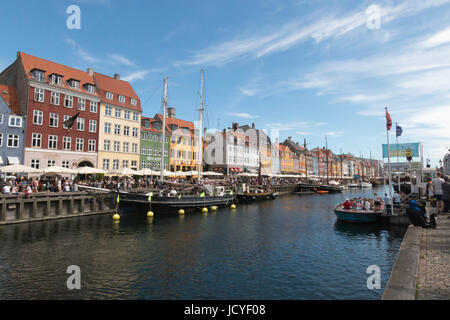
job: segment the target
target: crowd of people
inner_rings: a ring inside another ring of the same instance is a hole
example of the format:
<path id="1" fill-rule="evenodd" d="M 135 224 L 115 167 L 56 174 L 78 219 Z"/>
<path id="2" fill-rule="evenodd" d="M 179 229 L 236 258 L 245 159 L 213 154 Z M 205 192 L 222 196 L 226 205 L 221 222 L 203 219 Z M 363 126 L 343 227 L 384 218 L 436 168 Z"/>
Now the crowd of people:
<path id="1" fill-rule="evenodd" d="M 23 194 L 28 198 L 32 193 L 43 192 L 73 192 L 78 191 L 78 189 L 75 182 L 71 179 L 55 177 L 55 179 L 39 178 L 34 177 L 30 179 L 26 179 L 23 177 L 18 177 L 14 179 L 9 179 L 1 183 L 1 189 L 3 194 L 11 194 L 16 195 Z"/>
<path id="2" fill-rule="evenodd" d="M 342 203 L 342 208 L 346 210 L 370 211 L 376 211 L 374 212 L 383 211 L 385 207 L 385 201 L 375 193 L 374 195 L 375 199 L 371 198 L 362 197 L 349 199 L 346 199 L 344 203 Z"/>

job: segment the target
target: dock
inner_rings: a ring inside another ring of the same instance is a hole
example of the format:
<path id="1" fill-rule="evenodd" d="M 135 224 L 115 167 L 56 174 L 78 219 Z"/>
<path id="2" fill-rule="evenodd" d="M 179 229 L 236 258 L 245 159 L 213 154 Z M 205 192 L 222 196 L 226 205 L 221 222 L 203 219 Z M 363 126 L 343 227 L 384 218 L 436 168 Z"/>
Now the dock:
<path id="1" fill-rule="evenodd" d="M 75 217 L 98 214 L 111 214 L 117 211 L 117 203 L 110 194 L 106 193 L 70 192 L 66 193 L 62 192 L 57 193 L 51 192 L 33 193 L 28 199 L 22 195 L 0 195 L 0 225 L 38 221 Z"/>

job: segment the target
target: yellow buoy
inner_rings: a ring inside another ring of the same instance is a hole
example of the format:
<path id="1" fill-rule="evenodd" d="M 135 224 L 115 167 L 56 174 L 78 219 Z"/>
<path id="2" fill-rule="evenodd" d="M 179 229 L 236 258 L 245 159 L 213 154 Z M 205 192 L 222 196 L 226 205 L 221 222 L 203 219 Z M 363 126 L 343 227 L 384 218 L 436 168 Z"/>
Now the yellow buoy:
<path id="1" fill-rule="evenodd" d="M 120 219 L 120 215 L 116 213 L 117 214 L 114 214 L 112 218 L 114 218 L 112 219 L 116 221 Z"/>
<path id="2" fill-rule="evenodd" d="M 150 210 L 147 214 L 147 217 L 153 217 L 154 215 L 155 214 L 151 211 Z"/>
<path id="3" fill-rule="evenodd" d="M 202 213 L 208 213 L 208 209 L 207 208 L 203 208 L 202 211 Z"/>
<path id="4" fill-rule="evenodd" d="M 218 207 L 217 209 L 217 206 L 212 206 L 211 209 L 211 211 L 217 211 Z"/>
<path id="5" fill-rule="evenodd" d="M 236 205 L 234 204 L 232 204 L 231 207 L 231 209 L 236 209 Z"/>
<path id="6" fill-rule="evenodd" d="M 181 215 L 184 215 L 185 211 L 182 209 L 181 209 L 177 212 Z"/>

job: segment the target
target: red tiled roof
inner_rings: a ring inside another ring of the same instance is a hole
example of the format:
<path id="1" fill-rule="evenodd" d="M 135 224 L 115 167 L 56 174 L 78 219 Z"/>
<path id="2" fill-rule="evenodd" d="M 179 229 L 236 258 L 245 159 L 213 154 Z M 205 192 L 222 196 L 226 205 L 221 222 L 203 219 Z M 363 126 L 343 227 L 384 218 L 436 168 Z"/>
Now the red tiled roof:
<path id="1" fill-rule="evenodd" d="M 45 71 L 45 75 L 44 82 L 50 83 L 49 75 L 55 74 L 59 75 L 63 77 L 62 85 L 59 85 L 66 89 L 76 92 L 81 92 L 92 95 L 98 96 L 98 94 L 89 93 L 82 87 L 86 84 L 90 84 L 95 86 L 95 82 L 93 77 L 89 75 L 89 73 L 54 62 L 50 61 L 37 57 L 21 52 L 18 53 L 22 61 L 28 79 L 33 79 L 31 72 L 34 69 Z M 66 81 L 70 79 L 75 79 L 80 81 L 80 90 L 74 89 L 67 85 Z"/>
<path id="2" fill-rule="evenodd" d="M 194 130 L 195 128 L 194 123 L 189 121 L 183 120 L 176 118 L 171 117 L 167 117 L 166 120 L 166 124 L 169 125 L 175 124 L 176 125 L 180 128 L 189 128 L 190 130 Z M 155 116 L 155 118 L 159 118 L 160 121 L 162 121 L 162 115 L 157 113 Z"/>
<path id="3" fill-rule="evenodd" d="M 95 72 L 94 73 L 94 77 L 98 86 L 100 90 L 100 94 L 105 101 L 105 102 L 109 101 L 106 98 L 106 92 L 110 92 L 114 94 L 112 102 L 117 105 L 122 105 L 128 108 L 136 110 L 142 112 L 140 100 L 134 90 L 131 86 L 127 81 L 117 79 Z M 119 102 L 119 95 L 126 97 L 125 103 Z M 131 105 L 130 98 L 137 100 L 137 105 Z"/>
<path id="4" fill-rule="evenodd" d="M 158 130 L 151 126 L 148 128 L 147 128 L 142 125 L 141 124 L 141 129 L 145 131 L 152 132 L 162 133 L 162 129 Z M 155 122 L 159 122 L 161 121 L 153 118 L 141 116 L 141 119 L 144 120 L 149 120 L 151 124 L 152 123 Z M 166 133 L 171 133 L 171 131 L 167 123 L 166 124 Z"/>
<path id="5" fill-rule="evenodd" d="M 19 104 L 17 99 L 17 95 L 16 88 L 12 86 L 9 86 L 0 84 L 0 95 L 11 110 L 12 115 L 13 114 L 19 114 L 20 112 Z"/>

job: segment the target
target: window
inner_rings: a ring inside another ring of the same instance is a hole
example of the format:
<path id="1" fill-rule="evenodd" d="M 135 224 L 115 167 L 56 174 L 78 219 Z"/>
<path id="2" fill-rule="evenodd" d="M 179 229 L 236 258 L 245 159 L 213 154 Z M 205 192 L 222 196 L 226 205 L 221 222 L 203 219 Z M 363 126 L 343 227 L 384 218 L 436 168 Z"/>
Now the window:
<path id="1" fill-rule="evenodd" d="M 62 167 L 65 168 L 69 168 L 69 161 L 62 161 Z"/>
<path id="2" fill-rule="evenodd" d="M 52 74 L 50 78 L 51 82 L 54 84 L 61 85 L 62 83 L 62 77 L 55 74 Z"/>
<path id="3" fill-rule="evenodd" d="M 131 163 L 131 168 L 133 169 L 137 169 L 137 161 L 136 160 L 132 160 Z"/>
<path id="4" fill-rule="evenodd" d="M 63 150 L 71 150 L 71 137 L 63 137 Z"/>
<path id="5" fill-rule="evenodd" d="M 85 119 L 83 118 L 77 118 L 77 130 L 80 131 L 84 131 L 85 125 Z"/>
<path id="6" fill-rule="evenodd" d="M 124 126 L 124 128 L 123 132 L 124 136 L 129 136 L 130 128 L 129 126 Z"/>
<path id="7" fill-rule="evenodd" d="M 132 136 L 134 137 L 138 137 L 138 128 L 133 128 L 132 131 Z"/>
<path id="8" fill-rule="evenodd" d="M 104 130 L 105 133 L 111 133 L 111 123 L 105 123 Z"/>
<path id="9" fill-rule="evenodd" d="M 3 133 L 0 132 L 0 148 L 3 144 Z"/>
<path id="10" fill-rule="evenodd" d="M 135 99 L 131 99 L 131 101 L 130 101 L 132 105 L 137 105 L 137 100 Z"/>
<path id="11" fill-rule="evenodd" d="M 103 170 L 109 170 L 110 164 L 110 160 L 108 159 L 103 159 Z"/>
<path id="12" fill-rule="evenodd" d="M 35 169 L 40 169 L 40 160 L 38 159 L 32 159 L 31 162 L 31 167 Z"/>
<path id="13" fill-rule="evenodd" d="M 129 144 L 128 142 L 124 142 L 123 145 L 123 151 L 124 153 L 128 153 L 129 151 Z"/>
<path id="14" fill-rule="evenodd" d="M 140 166 L 141 164 L 141 169 L 147 168 L 146 163 L 146 161 L 142 160 L 141 159 Z"/>
<path id="15" fill-rule="evenodd" d="M 120 142 L 118 141 L 114 141 L 114 152 L 120 152 Z"/>
<path id="16" fill-rule="evenodd" d="M 3 114 L 0 114 L 0 124 L 3 124 Z"/>
<path id="17" fill-rule="evenodd" d="M 119 96 L 119 102 L 124 103 L 125 103 L 125 97 L 120 95 Z"/>
<path id="18" fill-rule="evenodd" d="M 34 99 L 34 101 L 40 102 L 44 102 L 44 89 L 39 88 L 35 88 Z"/>
<path id="19" fill-rule="evenodd" d="M 148 155 L 152 155 L 153 152 L 151 151 L 154 150 L 150 147 L 148 147 Z M 174 150 L 173 149 L 173 151 L 174 151 Z"/>
<path id="20" fill-rule="evenodd" d="M 113 100 L 113 94 L 110 92 L 106 92 L 106 98 L 110 100 Z"/>
<path id="21" fill-rule="evenodd" d="M 133 112 L 133 121 L 139 121 L 138 113 L 137 112 Z"/>
<path id="22" fill-rule="evenodd" d="M 96 127 L 97 121 L 95 120 L 89 120 L 89 132 L 91 132 L 95 133 L 96 131 Z"/>
<path id="23" fill-rule="evenodd" d="M 64 115 L 63 120 L 63 127 L 64 129 L 68 129 L 68 127 L 64 124 L 66 120 L 70 119 L 72 117 L 68 115 Z"/>
<path id="24" fill-rule="evenodd" d="M 109 105 L 105 106 L 105 115 L 107 116 L 111 116 L 112 114 L 112 110 L 111 106 L 107 106 Z"/>
<path id="25" fill-rule="evenodd" d="M 52 127 L 56 127 L 57 129 L 58 125 L 59 115 L 54 113 L 50 113 L 49 126 Z"/>
<path id="26" fill-rule="evenodd" d="M 48 149 L 57 149 L 57 146 L 58 136 L 54 135 L 49 135 L 48 138 Z"/>
<path id="27" fill-rule="evenodd" d="M 103 146 L 104 151 L 110 151 L 110 140 L 104 140 L 104 148 Z"/>
<path id="28" fill-rule="evenodd" d="M 71 87 L 75 89 L 80 89 L 80 82 L 76 80 L 72 80 L 71 83 Z"/>
<path id="29" fill-rule="evenodd" d="M 144 147 L 141 147 L 141 153 L 142 155 L 146 155 L 146 150 L 148 150 Z"/>
<path id="30" fill-rule="evenodd" d="M 33 76 L 34 80 L 41 82 L 45 81 L 44 80 L 44 72 L 39 70 L 35 70 L 33 73 Z"/>
<path id="31" fill-rule="evenodd" d="M 59 106 L 60 104 L 60 93 L 55 92 L 51 92 L 51 104 L 54 105 L 55 105 Z"/>
<path id="32" fill-rule="evenodd" d="M 9 119 L 9 126 L 12 127 L 19 127 L 19 129 L 22 125 L 22 117 L 18 116 L 10 116 Z"/>
<path id="33" fill-rule="evenodd" d="M 19 144 L 19 135 L 13 134 L 8 134 L 7 141 L 7 147 L 14 148 L 18 148 Z"/>
<path id="34" fill-rule="evenodd" d="M 76 138 L 76 151 L 83 151 L 84 149 L 84 139 L 82 138 Z"/>
<path id="35" fill-rule="evenodd" d="M 119 160 L 113 160 L 113 168 L 111 169 L 115 170 L 119 169 Z"/>
<path id="36" fill-rule="evenodd" d="M 128 168 L 128 165 L 129 161 L 127 160 L 123 160 L 122 164 L 123 168 Z"/>
<path id="37" fill-rule="evenodd" d="M 138 153 L 138 144 L 137 143 L 133 143 L 132 146 L 132 153 Z"/>
<path id="38" fill-rule="evenodd" d="M 41 148 L 42 144 L 42 134 L 38 133 L 32 133 L 32 147 L 39 148 Z"/>
<path id="39" fill-rule="evenodd" d="M 55 160 L 48 160 L 48 167 L 50 167 L 55 166 L 56 162 Z"/>
<path id="40" fill-rule="evenodd" d="M 95 113 L 97 113 L 97 102 L 93 101 L 90 101 L 90 112 Z"/>
<path id="41" fill-rule="evenodd" d="M 95 152 L 96 150 L 96 140 L 90 139 L 88 141 L 88 152 Z"/>
<path id="42" fill-rule="evenodd" d="M 65 95 L 64 106 L 68 108 L 72 108 L 73 106 L 73 96 L 67 95 Z"/>
<path id="43" fill-rule="evenodd" d="M 87 85 L 87 92 L 94 94 L 95 92 L 94 86 L 92 85 Z"/>
<path id="44" fill-rule="evenodd" d="M 40 125 L 44 124 L 43 123 L 43 111 L 38 110 L 34 110 L 33 113 L 33 124 Z"/>
<path id="45" fill-rule="evenodd" d="M 121 116 L 121 109 L 119 108 L 115 108 L 115 116 L 116 118 L 120 118 Z"/>
<path id="46" fill-rule="evenodd" d="M 124 119 L 126 120 L 130 120 L 130 111 L 126 110 L 124 112 Z"/>
<path id="47" fill-rule="evenodd" d="M 120 135 L 121 128 L 120 130 L 120 128 L 121 126 L 117 124 L 115 124 L 114 127 L 114 134 L 119 135 Z"/>
<path id="48" fill-rule="evenodd" d="M 78 109 L 84 111 L 85 111 L 86 104 L 86 100 L 83 98 L 78 98 Z"/>

